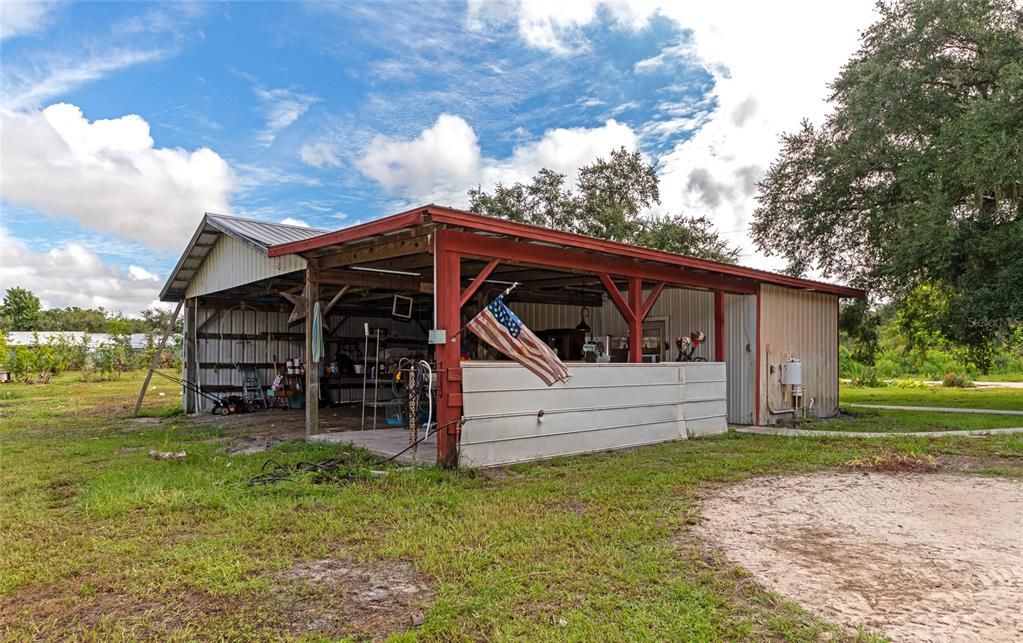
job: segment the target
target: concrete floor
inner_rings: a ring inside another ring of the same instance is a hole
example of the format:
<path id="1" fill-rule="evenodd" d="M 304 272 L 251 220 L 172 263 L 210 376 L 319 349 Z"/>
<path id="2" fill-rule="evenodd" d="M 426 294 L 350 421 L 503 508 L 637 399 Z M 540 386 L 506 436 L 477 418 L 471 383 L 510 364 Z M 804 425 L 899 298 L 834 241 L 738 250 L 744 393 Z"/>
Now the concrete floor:
<path id="1" fill-rule="evenodd" d="M 394 456 L 399 453 L 394 462 L 405 464 L 434 465 L 436 459 L 436 436 L 432 434 L 415 448 L 402 453 L 409 446 L 409 432 L 403 428 L 382 429 L 359 431 L 340 431 L 323 433 L 311 436 L 310 441 L 340 444 L 349 443 L 365 449 L 381 458 Z"/>

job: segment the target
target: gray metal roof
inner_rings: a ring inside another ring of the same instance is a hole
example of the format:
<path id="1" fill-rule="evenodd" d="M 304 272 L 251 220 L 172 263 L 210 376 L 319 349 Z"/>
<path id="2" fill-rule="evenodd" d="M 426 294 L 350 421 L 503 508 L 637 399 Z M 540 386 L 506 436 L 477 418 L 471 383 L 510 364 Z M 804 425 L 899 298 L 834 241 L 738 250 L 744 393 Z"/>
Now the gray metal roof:
<path id="1" fill-rule="evenodd" d="M 185 290 L 205 258 L 222 234 L 226 234 L 255 248 L 264 253 L 273 245 L 302 240 L 324 234 L 329 231 L 319 229 L 218 214 L 206 213 L 196 231 L 160 293 L 160 299 L 164 301 L 178 301 L 185 297 Z"/>
<path id="2" fill-rule="evenodd" d="M 273 245 L 303 240 L 326 233 L 326 230 L 312 228 L 279 223 L 275 223 L 231 216 L 207 213 L 204 220 L 211 226 L 240 240 L 262 247 L 264 250 Z"/>

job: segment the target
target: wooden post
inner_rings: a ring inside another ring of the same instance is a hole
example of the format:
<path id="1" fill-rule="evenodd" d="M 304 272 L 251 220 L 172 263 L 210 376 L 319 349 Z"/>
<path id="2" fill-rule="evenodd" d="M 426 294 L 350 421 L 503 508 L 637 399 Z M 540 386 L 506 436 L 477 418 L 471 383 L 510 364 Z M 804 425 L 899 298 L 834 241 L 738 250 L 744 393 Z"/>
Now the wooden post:
<path id="1" fill-rule="evenodd" d="M 183 379 L 197 385 L 198 381 L 197 356 L 197 342 L 196 335 L 198 299 L 193 297 L 190 301 L 186 299 L 184 332 L 185 336 L 185 345 L 183 371 Z M 184 409 L 187 414 L 199 413 L 199 397 L 191 388 L 183 385 Z"/>
<path id="2" fill-rule="evenodd" d="M 725 345 L 726 347 L 725 324 L 725 304 L 724 293 L 721 291 L 714 291 L 714 316 L 715 338 L 715 355 L 714 360 L 717 362 L 724 362 L 726 358 Z"/>
<path id="3" fill-rule="evenodd" d="M 319 390 L 320 386 L 319 371 L 319 363 L 313 361 L 313 306 L 318 299 L 319 289 L 317 269 L 307 264 L 305 293 L 306 299 L 305 334 L 305 432 L 307 437 L 319 432 Z"/>
<path id="4" fill-rule="evenodd" d="M 458 334 L 460 329 L 460 307 L 461 293 L 460 255 L 448 249 L 445 240 L 445 231 L 440 230 L 435 237 L 434 256 L 434 282 L 435 328 L 445 330 L 446 342 L 435 346 L 438 376 L 437 441 L 437 465 L 445 467 L 455 467 L 458 463 L 458 445 L 460 437 L 460 422 L 462 410 L 460 354 L 461 338 Z"/>
<path id="5" fill-rule="evenodd" d="M 643 317 L 640 313 L 643 307 L 642 292 L 642 280 L 637 277 L 630 277 L 628 281 L 628 288 L 629 308 L 633 314 L 628 318 L 629 326 L 629 361 L 635 363 L 641 363 L 643 351 Z"/>
<path id="6" fill-rule="evenodd" d="M 177 319 L 185 300 L 183 298 L 177 305 L 166 327 L 154 354 L 149 368 L 135 405 L 133 415 L 137 417 L 152 376 L 164 347 L 169 336 L 172 332 Z"/>

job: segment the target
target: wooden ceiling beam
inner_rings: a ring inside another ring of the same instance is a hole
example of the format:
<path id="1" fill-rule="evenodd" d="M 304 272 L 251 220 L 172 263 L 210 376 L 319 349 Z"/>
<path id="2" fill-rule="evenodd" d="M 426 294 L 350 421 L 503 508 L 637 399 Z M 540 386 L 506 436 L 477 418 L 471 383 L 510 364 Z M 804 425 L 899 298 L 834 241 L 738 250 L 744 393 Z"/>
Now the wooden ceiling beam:
<path id="1" fill-rule="evenodd" d="M 329 254 L 317 258 L 317 265 L 322 268 L 329 268 L 374 262 L 430 252 L 430 233 L 422 233 L 414 234 L 406 233 L 392 239 L 366 243 L 351 248 L 343 247 Z"/>
<path id="2" fill-rule="evenodd" d="M 321 284 L 342 287 L 346 286 L 385 289 L 394 291 L 419 293 L 432 292 L 432 284 L 423 282 L 422 278 L 405 275 L 397 275 L 368 271 L 331 269 L 319 271 L 316 280 Z"/>

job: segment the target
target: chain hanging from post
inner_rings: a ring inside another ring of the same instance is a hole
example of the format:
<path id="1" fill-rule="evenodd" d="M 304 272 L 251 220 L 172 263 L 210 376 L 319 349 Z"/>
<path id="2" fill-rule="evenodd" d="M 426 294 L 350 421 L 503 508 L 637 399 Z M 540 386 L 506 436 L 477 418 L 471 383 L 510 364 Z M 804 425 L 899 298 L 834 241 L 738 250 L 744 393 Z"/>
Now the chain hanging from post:
<path id="1" fill-rule="evenodd" d="M 410 443 L 414 443 L 418 441 L 419 426 L 419 396 L 418 365 L 413 362 L 409 366 L 406 382 L 407 404 L 407 415 L 408 429 L 410 433 Z"/>

